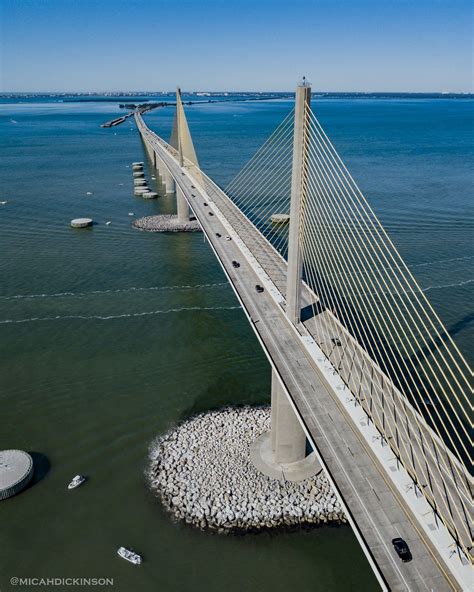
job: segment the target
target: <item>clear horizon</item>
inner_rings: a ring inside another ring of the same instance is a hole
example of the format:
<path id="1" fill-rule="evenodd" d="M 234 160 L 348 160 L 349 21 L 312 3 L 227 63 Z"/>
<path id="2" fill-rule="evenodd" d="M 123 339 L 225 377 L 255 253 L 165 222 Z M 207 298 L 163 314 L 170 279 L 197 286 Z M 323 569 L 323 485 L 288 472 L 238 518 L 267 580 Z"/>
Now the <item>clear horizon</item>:
<path id="1" fill-rule="evenodd" d="M 200 92 L 292 92 L 303 73 L 312 81 L 314 92 L 472 93 L 472 60 L 471 56 L 472 14 L 470 3 L 464 0 L 331 0 L 258 1 L 240 0 L 238 7 L 222 0 L 182 1 L 178 7 L 170 0 L 83 0 L 77 4 L 70 0 L 0 0 L 2 34 L 0 62 L 0 91 L 4 93 L 85 93 L 142 92 L 133 89 L 154 87 L 156 92 L 167 92 L 177 85 Z"/>

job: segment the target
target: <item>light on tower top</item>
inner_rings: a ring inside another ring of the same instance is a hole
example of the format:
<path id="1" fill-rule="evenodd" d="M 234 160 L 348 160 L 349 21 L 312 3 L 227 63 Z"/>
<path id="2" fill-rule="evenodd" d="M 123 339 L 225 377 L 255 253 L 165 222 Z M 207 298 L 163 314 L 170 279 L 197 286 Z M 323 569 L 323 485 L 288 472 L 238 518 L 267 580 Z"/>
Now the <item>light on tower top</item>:
<path id="1" fill-rule="evenodd" d="M 305 87 L 310 87 L 311 85 L 311 84 L 306 78 L 306 76 L 303 76 L 302 79 L 302 83 L 301 81 L 300 86 Z"/>

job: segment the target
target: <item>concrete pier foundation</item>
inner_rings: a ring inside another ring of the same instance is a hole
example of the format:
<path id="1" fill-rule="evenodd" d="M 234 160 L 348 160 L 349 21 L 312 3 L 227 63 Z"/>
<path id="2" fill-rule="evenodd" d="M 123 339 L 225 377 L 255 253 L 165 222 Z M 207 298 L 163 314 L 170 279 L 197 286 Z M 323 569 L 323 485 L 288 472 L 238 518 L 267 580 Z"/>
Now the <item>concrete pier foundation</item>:
<path id="1" fill-rule="evenodd" d="M 250 455 L 251 460 L 255 467 L 271 478 L 290 481 L 299 481 L 314 475 L 322 469 L 313 451 L 306 456 L 306 436 L 298 418 L 295 413 L 277 374 L 272 369 L 271 408 L 271 429 L 260 436 L 251 446 Z"/>
<path id="2" fill-rule="evenodd" d="M 172 194 L 170 193 L 175 193 L 176 189 L 176 186 L 175 181 L 173 177 L 166 167 L 163 171 L 163 181 L 165 186 L 166 192 L 167 193 Z"/>
<path id="3" fill-rule="evenodd" d="M 306 454 L 306 436 L 296 415 L 283 389 L 279 380 L 274 371 L 272 371 L 271 408 L 271 441 L 272 449 L 274 454 L 275 462 L 280 463 L 291 463 L 299 461 L 305 458 Z"/>
<path id="4" fill-rule="evenodd" d="M 177 215 L 179 223 L 184 223 L 189 221 L 189 214 L 190 216 L 189 206 L 187 202 L 181 189 L 178 186 L 176 189 L 177 211 Z"/>
<path id="5" fill-rule="evenodd" d="M 159 177 L 163 177 L 163 173 L 165 166 L 163 162 L 160 158 L 156 152 L 155 155 L 155 166 L 157 179 Z"/>
<path id="6" fill-rule="evenodd" d="M 145 147 L 149 158 L 153 163 L 154 161 L 154 152 L 152 148 L 147 141 L 146 143 L 145 141 Z"/>

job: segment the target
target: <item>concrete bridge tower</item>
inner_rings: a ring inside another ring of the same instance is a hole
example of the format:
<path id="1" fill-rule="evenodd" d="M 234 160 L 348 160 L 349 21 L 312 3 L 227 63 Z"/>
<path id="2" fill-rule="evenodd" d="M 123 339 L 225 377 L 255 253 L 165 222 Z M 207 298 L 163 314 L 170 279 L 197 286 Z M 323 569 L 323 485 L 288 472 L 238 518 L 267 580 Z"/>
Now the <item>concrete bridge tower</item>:
<path id="1" fill-rule="evenodd" d="M 299 480 L 309 477 L 320 469 L 314 453 L 306 455 L 306 435 L 292 405 L 290 397 L 276 371 L 272 368 L 271 407 L 271 430 L 257 439 L 252 448 L 252 459 L 256 467 L 271 477 L 292 480 Z M 301 223 L 305 200 L 307 168 L 307 120 L 311 97 L 311 86 L 304 80 L 296 89 L 291 195 L 286 301 L 286 313 L 295 327 L 300 323 L 301 309 L 302 267 Z"/>
<path id="2" fill-rule="evenodd" d="M 178 160 L 181 167 L 193 169 L 194 177 L 200 170 L 196 154 L 187 122 L 183 106 L 180 87 L 178 87 L 176 93 L 176 108 L 172 132 L 170 140 L 170 145 L 178 151 Z M 189 206 L 179 186 L 176 189 L 177 209 L 178 221 L 184 223 L 189 220 Z"/>

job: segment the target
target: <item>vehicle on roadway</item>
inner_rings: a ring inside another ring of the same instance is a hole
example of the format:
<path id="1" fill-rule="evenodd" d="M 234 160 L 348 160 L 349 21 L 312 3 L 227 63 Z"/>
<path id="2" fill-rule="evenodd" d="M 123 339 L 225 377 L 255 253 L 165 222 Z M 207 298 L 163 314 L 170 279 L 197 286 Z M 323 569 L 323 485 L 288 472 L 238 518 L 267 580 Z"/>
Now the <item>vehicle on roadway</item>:
<path id="1" fill-rule="evenodd" d="M 412 555 L 410 551 L 407 543 L 403 539 L 398 537 L 393 539 L 392 543 L 396 552 L 403 562 L 408 562 L 412 560 Z"/>
<path id="2" fill-rule="evenodd" d="M 214 216 L 214 213 L 213 212 L 209 212 L 210 217 L 211 216 Z"/>
<path id="3" fill-rule="evenodd" d="M 260 285 L 258 283 L 255 287 L 255 288 L 257 292 L 257 293 L 261 293 L 264 292 L 264 288 Z"/>
<path id="4" fill-rule="evenodd" d="M 233 259 L 232 264 L 234 268 L 238 268 L 240 267 L 240 263 L 234 260 Z"/>
<path id="5" fill-rule="evenodd" d="M 193 185 L 191 185 L 191 189 L 195 189 L 195 186 Z"/>
<path id="6" fill-rule="evenodd" d="M 219 233 L 217 232 L 215 233 L 216 237 L 220 238 L 222 235 Z"/>
<path id="7" fill-rule="evenodd" d="M 227 241 L 231 241 L 232 240 L 230 236 L 226 236 L 225 239 Z"/>
<path id="8" fill-rule="evenodd" d="M 209 205 L 205 202 L 202 204 L 207 207 Z"/>

